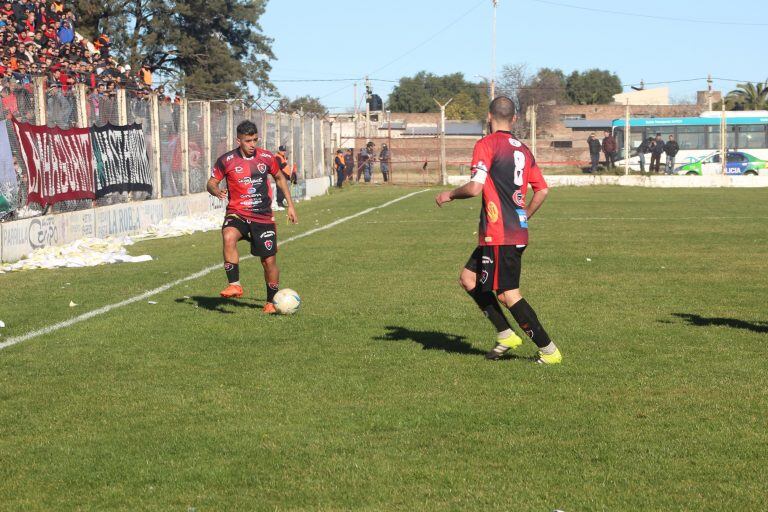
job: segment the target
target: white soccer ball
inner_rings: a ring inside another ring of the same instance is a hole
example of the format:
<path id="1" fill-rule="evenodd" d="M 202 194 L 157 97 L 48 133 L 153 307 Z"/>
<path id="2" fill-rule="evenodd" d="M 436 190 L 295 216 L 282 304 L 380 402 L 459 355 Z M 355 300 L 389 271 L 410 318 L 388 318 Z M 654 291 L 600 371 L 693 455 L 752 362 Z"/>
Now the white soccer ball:
<path id="1" fill-rule="evenodd" d="M 301 304 L 301 300 L 297 292 L 289 288 L 285 288 L 280 290 L 274 295 L 273 303 L 278 313 L 285 315 L 290 315 L 297 312 Z"/>

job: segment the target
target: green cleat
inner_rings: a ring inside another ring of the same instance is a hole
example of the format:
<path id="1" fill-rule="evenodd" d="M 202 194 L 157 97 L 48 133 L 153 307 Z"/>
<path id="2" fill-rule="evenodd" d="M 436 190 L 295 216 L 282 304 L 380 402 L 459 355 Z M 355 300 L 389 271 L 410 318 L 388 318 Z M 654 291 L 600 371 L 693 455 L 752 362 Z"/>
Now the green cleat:
<path id="1" fill-rule="evenodd" d="M 550 354 L 545 354 L 540 351 L 538 352 L 536 362 L 538 364 L 545 364 L 549 365 L 554 364 L 560 364 L 562 361 L 562 355 L 558 348 L 554 353 Z"/>
<path id="2" fill-rule="evenodd" d="M 509 350 L 519 347 L 524 341 L 514 333 L 506 338 L 497 340 L 497 343 L 495 347 L 485 355 L 486 359 L 491 360 L 498 360 Z"/>

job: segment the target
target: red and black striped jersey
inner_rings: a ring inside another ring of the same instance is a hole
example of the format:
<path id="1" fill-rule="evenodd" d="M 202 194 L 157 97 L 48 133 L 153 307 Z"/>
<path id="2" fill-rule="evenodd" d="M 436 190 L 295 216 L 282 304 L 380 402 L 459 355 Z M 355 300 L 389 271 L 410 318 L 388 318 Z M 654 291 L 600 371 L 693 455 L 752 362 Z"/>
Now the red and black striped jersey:
<path id="1" fill-rule="evenodd" d="M 528 229 L 525 205 L 527 188 L 530 183 L 534 191 L 546 189 L 547 185 L 529 149 L 508 131 L 496 131 L 477 142 L 474 148 L 472 163 L 472 181 L 482 184 L 482 208 L 478 233 L 478 245 L 528 245 Z"/>
<path id="2" fill-rule="evenodd" d="M 272 188 L 268 181 L 268 175 L 276 176 L 279 171 L 278 163 L 271 152 L 257 147 L 252 158 L 244 158 L 238 148 L 222 155 L 216 162 L 212 171 L 212 177 L 220 181 L 226 180 L 229 198 L 226 213 L 238 215 L 244 219 L 259 222 L 274 222 L 271 206 L 272 200 Z"/>

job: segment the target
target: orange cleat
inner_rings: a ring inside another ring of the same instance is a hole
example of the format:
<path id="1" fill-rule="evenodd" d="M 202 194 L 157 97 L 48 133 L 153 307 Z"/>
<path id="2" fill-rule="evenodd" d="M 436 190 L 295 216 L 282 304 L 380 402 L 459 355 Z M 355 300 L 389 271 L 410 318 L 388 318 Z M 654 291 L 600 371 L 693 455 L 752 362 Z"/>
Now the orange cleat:
<path id="1" fill-rule="evenodd" d="M 263 312 L 267 314 L 275 314 L 278 312 L 277 311 L 273 303 L 269 302 L 268 302 L 264 305 L 263 310 Z"/>
<path id="2" fill-rule="evenodd" d="M 224 290 L 220 292 L 221 297 L 228 298 L 235 298 L 243 296 L 243 290 L 242 286 L 234 284 L 229 284 Z"/>

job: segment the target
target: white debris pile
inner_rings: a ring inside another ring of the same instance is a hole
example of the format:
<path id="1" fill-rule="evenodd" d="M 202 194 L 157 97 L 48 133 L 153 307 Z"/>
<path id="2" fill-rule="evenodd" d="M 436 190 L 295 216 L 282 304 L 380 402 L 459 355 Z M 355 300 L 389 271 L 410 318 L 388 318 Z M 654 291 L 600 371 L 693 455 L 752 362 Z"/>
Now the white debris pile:
<path id="1" fill-rule="evenodd" d="M 223 211 L 209 211 L 193 216 L 182 216 L 171 219 L 164 219 L 159 223 L 149 227 L 145 232 L 132 236 L 132 240 L 140 240 L 154 238 L 164 238 L 175 237 L 190 234 L 197 232 L 208 231 L 221 228 L 223 220 Z"/>
<path id="2" fill-rule="evenodd" d="M 220 228 L 223 217 L 223 212 L 210 211 L 196 216 L 185 216 L 163 221 L 136 235 L 123 237 L 109 237 L 105 239 L 84 238 L 63 246 L 41 248 L 34 251 L 27 258 L 12 264 L 0 265 L 0 273 L 22 270 L 87 267 L 122 262 L 135 263 L 153 260 L 151 255 L 130 256 L 125 248 L 141 240 L 174 237 L 201 231 L 207 231 Z"/>

